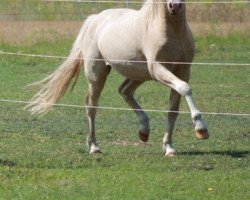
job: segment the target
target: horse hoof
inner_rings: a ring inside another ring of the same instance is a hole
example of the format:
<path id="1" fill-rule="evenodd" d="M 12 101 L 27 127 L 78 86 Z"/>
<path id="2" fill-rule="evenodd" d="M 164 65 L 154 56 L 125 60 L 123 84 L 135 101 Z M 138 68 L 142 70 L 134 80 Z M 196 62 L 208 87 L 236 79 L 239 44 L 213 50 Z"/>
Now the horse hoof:
<path id="1" fill-rule="evenodd" d="M 146 142 L 149 140 L 149 135 L 144 133 L 140 131 L 139 130 L 139 134 L 138 134 L 141 141 Z"/>
<path id="2" fill-rule="evenodd" d="M 177 153 L 176 150 L 171 147 L 172 148 L 167 147 L 165 154 L 166 157 L 175 157 Z"/>
<path id="3" fill-rule="evenodd" d="M 176 152 L 168 152 L 170 153 L 166 153 L 165 156 L 168 157 L 175 157 L 176 156 Z"/>
<path id="4" fill-rule="evenodd" d="M 103 152 L 100 150 L 92 150 L 91 149 L 90 154 L 98 154 Z"/>
<path id="5" fill-rule="evenodd" d="M 207 129 L 202 129 L 204 130 L 197 130 L 196 133 L 196 137 L 199 139 L 208 139 L 209 138 L 209 134 Z"/>
<path id="6" fill-rule="evenodd" d="M 90 150 L 90 154 L 95 154 L 102 153 L 101 149 L 96 147 L 95 148 L 91 148 Z"/>

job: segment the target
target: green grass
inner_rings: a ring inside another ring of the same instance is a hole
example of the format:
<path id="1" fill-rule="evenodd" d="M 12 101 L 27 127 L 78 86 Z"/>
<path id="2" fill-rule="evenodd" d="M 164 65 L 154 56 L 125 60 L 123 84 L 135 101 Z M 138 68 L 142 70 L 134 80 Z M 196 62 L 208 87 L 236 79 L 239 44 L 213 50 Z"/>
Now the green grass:
<path id="1" fill-rule="evenodd" d="M 0 102 L 0 199 L 174 199 L 202 199 L 206 200 L 225 199 L 249 199 L 249 154 L 250 116 L 231 116 L 209 115 L 204 116 L 209 126 L 211 137 L 208 141 L 200 141 L 195 139 L 193 133 L 193 126 L 189 115 L 181 114 L 177 122 L 174 138 L 174 145 L 178 151 L 178 156 L 174 158 L 165 158 L 161 150 L 162 137 L 165 129 L 166 113 L 150 113 L 152 129 L 149 144 L 140 144 L 137 134 L 138 125 L 136 116 L 131 111 L 99 110 L 97 117 L 97 136 L 104 153 L 100 155 L 89 155 L 85 143 L 87 131 L 87 118 L 83 109 L 56 107 L 44 117 L 31 116 L 28 112 L 22 110 L 23 104 Z M 241 66 L 196 66 L 192 66 L 192 77 L 190 83 L 193 89 L 193 94 L 198 106 L 201 111 L 235 113 L 250 113 L 250 68 Z M 26 90 L 24 86 L 43 77 L 53 71 L 63 60 L 57 59 L 50 59 L 6 56 L 2 55 L 0 61 L 0 99 L 28 100 L 36 92 Z M 196 38 L 197 54 L 194 62 L 229 62 L 250 63 L 250 43 L 248 35 L 234 35 L 225 38 L 213 35 L 205 37 Z M 149 109 L 167 109 L 169 89 L 155 82 L 148 82 L 138 89 L 136 96 L 142 106 Z M 58 55 L 67 55 L 73 41 L 61 41 L 57 43 L 40 42 L 35 45 L 12 46 L 7 44 L 0 45 L 2 51 Z M 117 89 L 123 78 L 112 70 L 100 101 L 100 106 L 128 107 L 118 94 Z M 68 92 L 59 103 L 83 105 L 87 86 L 83 73 L 73 93 Z M 186 102 L 182 101 L 181 110 L 188 111 Z"/>

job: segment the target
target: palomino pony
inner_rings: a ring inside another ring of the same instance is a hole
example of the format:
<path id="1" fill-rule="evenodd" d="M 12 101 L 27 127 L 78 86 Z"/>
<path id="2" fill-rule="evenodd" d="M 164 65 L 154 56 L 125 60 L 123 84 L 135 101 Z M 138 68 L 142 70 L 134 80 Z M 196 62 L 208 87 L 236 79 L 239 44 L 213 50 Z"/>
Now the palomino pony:
<path id="1" fill-rule="evenodd" d="M 176 119 L 177 119 L 181 95 L 184 96 L 190 109 L 196 132 L 196 136 L 201 139 L 205 139 L 209 137 L 207 127 L 194 103 L 190 86 L 187 83 L 190 77 L 190 65 L 194 57 L 195 49 L 193 38 L 186 20 L 186 13 L 185 2 L 182 0 L 147 0 L 140 10 L 124 9 L 109 9 L 104 11 L 99 14 L 89 16 L 82 27 L 77 37 L 70 54 L 63 64 L 53 73 L 43 80 L 38 83 L 43 85 L 41 89 L 33 98 L 31 103 L 27 106 L 31 112 L 41 114 L 46 113 L 61 96 L 63 96 L 71 80 L 75 78 L 75 83 L 83 64 L 85 73 L 89 85 L 86 100 L 86 108 L 89 121 L 89 133 L 87 141 L 90 148 L 90 153 L 95 153 L 102 152 L 96 141 L 95 122 L 95 117 L 99 98 L 103 89 L 107 77 L 112 67 L 126 78 L 118 90 L 125 100 L 134 110 L 139 119 L 141 126 L 139 130 L 139 137 L 144 142 L 148 141 L 150 131 L 149 118 L 144 112 L 134 97 L 135 90 L 146 81 L 151 80 L 157 81 L 171 88 L 170 103 L 168 118 L 168 126 L 163 141 L 163 149 L 166 156 L 172 156 L 176 154 L 175 150 L 172 146 L 172 136 Z"/>

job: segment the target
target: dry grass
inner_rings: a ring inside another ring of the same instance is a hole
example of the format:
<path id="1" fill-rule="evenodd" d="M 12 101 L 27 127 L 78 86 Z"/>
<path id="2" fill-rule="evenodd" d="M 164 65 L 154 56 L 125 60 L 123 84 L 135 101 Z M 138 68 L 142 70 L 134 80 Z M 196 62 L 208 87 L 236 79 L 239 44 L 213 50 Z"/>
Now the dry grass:
<path id="1" fill-rule="evenodd" d="M 213 3 L 215 4 L 192 4 L 187 6 L 187 11 L 188 19 L 193 22 L 214 22 L 219 23 L 217 22 L 224 23 L 232 22 L 236 23 L 249 22 L 250 20 L 250 12 L 249 5 L 245 4 L 219 4 Z"/>
<path id="2" fill-rule="evenodd" d="M 73 21 L 0 21 L 0 37 L 2 43 L 11 44 L 16 44 L 16 45 L 25 43 L 28 44 L 34 44 L 40 41 L 57 41 L 69 38 L 75 37 L 80 29 L 82 23 Z"/>
<path id="3" fill-rule="evenodd" d="M 79 3 L 77 4 L 73 2 L 48 2 L 44 1 L 24 0 L 26 1 L 14 0 L 11 1 L 7 0 L 1 0 L 0 7 L 0 20 L 11 20 L 24 21 L 22 20 L 33 21 L 38 20 L 43 21 L 68 20 L 72 21 L 77 20 L 81 20 L 91 14 L 100 12 L 103 10 L 110 8 L 120 8 L 125 7 L 125 1 L 121 2 L 107 3 L 99 3 L 95 2 L 91 3 Z M 249 3 L 241 3 L 217 4 L 217 0 L 209 0 L 211 4 L 198 3 L 194 4 L 187 4 L 187 10 L 188 18 L 193 22 L 250 22 L 250 14 Z M 141 6 L 141 4 L 130 4 L 129 8 L 139 9 Z M 200 1 L 204 2 L 204 0 L 197 0 L 196 2 Z"/>
<path id="4" fill-rule="evenodd" d="M 231 23 L 227 22 L 229 23 L 190 23 L 191 28 L 193 32 L 194 36 L 203 36 L 212 35 L 223 36 L 227 36 L 230 34 L 235 33 L 248 34 L 250 29 L 250 22 L 240 23 Z"/>
<path id="5" fill-rule="evenodd" d="M 76 21 L 0 21 L 0 37 L 1 43 L 17 45 L 20 44 L 34 44 L 41 41 L 47 41 L 54 42 L 66 39 L 71 39 L 75 38 L 82 25 L 82 22 Z M 244 23 L 190 23 L 191 27 L 195 36 L 205 36 L 211 34 L 226 36 L 231 33 L 237 32 L 244 33 L 248 33 L 250 29 L 250 22 L 246 22 Z"/>

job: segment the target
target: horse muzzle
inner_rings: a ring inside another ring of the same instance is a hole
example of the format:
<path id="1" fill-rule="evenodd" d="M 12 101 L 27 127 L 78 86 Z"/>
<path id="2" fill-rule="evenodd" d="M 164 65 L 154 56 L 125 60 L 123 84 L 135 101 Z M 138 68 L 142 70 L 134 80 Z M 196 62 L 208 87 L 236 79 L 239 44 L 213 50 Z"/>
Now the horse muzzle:
<path id="1" fill-rule="evenodd" d="M 173 1 L 169 3 L 168 4 L 168 8 L 171 14 L 173 15 L 177 15 L 181 12 L 182 6 L 182 5 L 181 1 Z"/>

